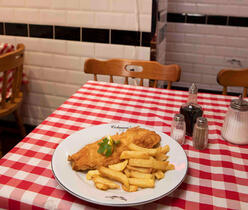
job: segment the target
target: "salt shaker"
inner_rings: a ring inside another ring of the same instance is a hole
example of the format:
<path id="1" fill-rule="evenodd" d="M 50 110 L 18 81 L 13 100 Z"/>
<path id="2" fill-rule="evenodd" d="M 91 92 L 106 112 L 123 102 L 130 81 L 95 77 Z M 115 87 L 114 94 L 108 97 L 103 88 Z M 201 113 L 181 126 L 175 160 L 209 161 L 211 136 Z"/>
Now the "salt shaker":
<path id="1" fill-rule="evenodd" d="M 172 122 L 171 129 L 171 137 L 176 140 L 179 144 L 183 145 L 185 141 L 185 137 L 186 127 L 185 122 L 184 115 L 180 114 L 175 114 L 175 115 Z"/>
<path id="2" fill-rule="evenodd" d="M 202 150 L 206 148 L 208 143 L 208 123 L 206 118 L 204 117 L 198 117 L 195 125 L 194 125 L 192 141 L 193 141 L 193 145 L 195 149 Z"/>

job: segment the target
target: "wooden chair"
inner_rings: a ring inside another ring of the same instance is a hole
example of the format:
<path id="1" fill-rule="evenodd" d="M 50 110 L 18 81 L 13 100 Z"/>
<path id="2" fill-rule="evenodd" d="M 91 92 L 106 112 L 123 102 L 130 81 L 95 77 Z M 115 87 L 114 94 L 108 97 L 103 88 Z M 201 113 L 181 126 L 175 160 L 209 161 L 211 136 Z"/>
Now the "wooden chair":
<path id="1" fill-rule="evenodd" d="M 0 117 L 6 116 L 13 113 L 16 120 L 21 133 L 22 137 L 25 137 L 26 133 L 21 116 L 20 115 L 18 109 L 23 99 L 23 94 L 20 90 L 21 83 L 22 81 L 22 77 L 24 57 L 24 45 L 22 44 L 18 44 L 16 50 L 2 55 L 0 57 L 0 71 L 3 75 L 2 86 L 0 94 L 1 94 L 0 101 Z M 7 88 L 11 80 L 11 89 L 10 90 L 11 94 L 9 97 Z M 8 76 L 10 70 L 13 71 L 13 75 L 12 80 L 9 79 Z"/>
<path id="2" fill-rule="evenodd" d="M 179 66 L 175 64 L 169 65 L 162 65 L 157 62 L 153 61 L 134 60 L 124 59 L 113 59 L 105 61 L 102 61 L 90 58 L 91 59 L 86 60 L 84 67 L 84 73 L 94 74 L 94 80 L 97 81 L 97 75 L 109 75 L 111 84 L 113 81 L 113 76 L 118 76 L 125 77 L 124 84 L 128 84 L 128 77 L 136 78 L 140 78 L 140 86 L 143 86 L 143 80 L 146 79 L 154 80 L 154 84 L 153 87 L 157 87 L 158 80 L 163 80 L 168 82 L 167 89 L 171 89 L 172 82 L 180 81 L 181 70 Z"/>
<path id="3" fill-rule="evenodd" d="M 248 82 L 248 69 L 234 70 L 230 70 L 224 69 L 220 71 L 217 76 L 217 82 L 221 85 L 223 86 L 223 90 L 222 94 L 225 95 L 227 94 L 227 88 L 228 86 L 243 87 L 243 97 L 245 97 L 247 96 Z"/>

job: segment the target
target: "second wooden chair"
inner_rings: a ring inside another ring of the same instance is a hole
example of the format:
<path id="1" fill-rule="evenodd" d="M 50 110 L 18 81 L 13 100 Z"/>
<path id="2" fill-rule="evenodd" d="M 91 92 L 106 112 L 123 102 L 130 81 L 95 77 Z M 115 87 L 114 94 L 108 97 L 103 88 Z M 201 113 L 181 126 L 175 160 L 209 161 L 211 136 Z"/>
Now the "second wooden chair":
<path id="1" fill-rule="evenodd" d="M 21 116 L 20 117 L 19 110 L 18 110 L 23 99 L 23 94 L 20 90 L 21 83 L 22 81 L 22 77 L 24 57 L 24 45 L 22 44 L 18 44 L 16 50 L 12 52 L 7 53 L 0 56 L 0 74 L 1 72 L 3 76 L 2 79 L 2 85 L 0 93 L 0 117 L 6 116 L 12 113 L 14 114 L 16 120 L 20 130 L 22 137 L 25 137 L 26 133 Z M 12 70 L 12 75 L 13 75 L 10 80 L 9 78 L 10 70 L 11 72 Z"/>
<path id="2" fill-rule="evenodd" d="M 113 59 L 105 61 L 95 60 L 97 59 L 90 59 L 86 60 L 84 67 L 84 73 L 94 74 L 94 80 L 97 81 L 97 75 L 110 75 L 110 82 L 113 82 L 113 76 L 118 76 L 125 77 L 125 84 L 128 84 L 128 77 L 136 78 L 140 78 L 140 83 L 139 85 L 143 86 L 143 80 L 146 79 L 154 80 L 154 84 L 153 87 L 157 87 L 158 80 L 168 81 L 167 89 L 171 89 L 172 82 L 180 81 L 181 70 L 178 64 L 166 65 L 162 65 L 157 62 L 153 61 L 134 60 L 124 59 Z"/>
<path id="3" fill-rule="evenodd" d="M 223 86 L 223 90 L 222 94 L 226 95 L 227 93 L 227 88 L 228 86 L 239 87 L 243 87 L 243 97 L 245 97 L 247 96 L 248 82 L 248 69 L 234 70 L 226 69 L 224 69 L 220 71 L 217 76 L 217 82 L 221 85 Z"/>

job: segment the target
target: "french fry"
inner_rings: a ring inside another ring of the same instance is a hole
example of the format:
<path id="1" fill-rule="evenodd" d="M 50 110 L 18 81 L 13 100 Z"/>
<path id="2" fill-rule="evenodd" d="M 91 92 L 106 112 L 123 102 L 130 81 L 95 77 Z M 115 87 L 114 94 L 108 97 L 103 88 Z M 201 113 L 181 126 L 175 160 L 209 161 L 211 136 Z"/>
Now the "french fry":
<path id="1" fill-rule="evenodd" d="M 128 148 L 133 151 L 142 151 L 148 153 L 150 155 L 155 156 L 157 154 L 158 150 L 158 148 L 149 149 L 141 147 L 132 143 L 128 145 Z"/>
<path id="2" fill-rule="evenodd" d="M 136 178 L 149 179 L 154 179 L 154 175 L 152 174 L 146 173 L 142 173 L 135 171 L 130 171 L 130 175 L 132 178 Z"/>
<path id="3" fill-rule="evenodd" d="M 110 169 L 111 168 L 101 167 L 99 169 L 100 174 L 105 177 L 110 178 L 110 179 L 118 181 L 125 185 L 128 189 L 129 187 L 128 177 L 124 174 L 124 173 Z"/>
<path id="4" fill-rule="evenodd" d="M 128 178 L 130 185 L 134 185 L 142 188 L 153 188 L 155 186 L 155 182 L 154 179 L 148 179 L 132 178 Z"/>
<path id="5" fill-rule="evenodd" d="M 169 161 L 161 161 L 153 159 L 153 168 L 156 169 L 160 170 L 165 171 L 167 170 L 168 162 Z"/>
<path id="6" fill-rule="evenodd" d="M 127 169 L 140 172 L 143 173 L 151 173 L 152 172 L 152 168 L 148 168 L 136 167 L 128 165 L 127 164 Z"/>
<path id="7" fill-rule="evenodd" d="M 170 151 L 170 149 L 169 145 L 164 145 L 166 146 L 161 147 L 161 152 L 165 154 Z"/>
<path id="8" fill-rule="evenodd" d="M 160 180 L 160 179 L 164 178 L 164 172 L 160 170 L 156 171 L 154 174 L 156 179 Z"/>
<path id="9" fill-rule="evenodd" d="M 128 163 L 128 160 L 125 160 L 125 161 L 115 164 L 114 164 L 107 166 L 111 169 L 118 171 L 123 171 L 126 167 Z"/>
<path id="10" fill-rule="evenodd" d="M 130 177 L 130 171 L 127 167 L 125 170 L 124 168 L 124 174 L 128 177 Z"/>
<path id="11" fill-rule="evenodd" d="M 155 159 L 157 160 L 164 161 L 168 159 L 168 156 L 163 153 L 158 153 L 157 155 L 156 153 Z"/>
<path id="12" fill-rule="evenodd" d="M 175 168 L 176 167 L 172 164 L 168 164 L 166 168 L 166 170 L 174 170 Z"/>
<path id="13" fill-rule="evenodd" d="M 132 158 L 145 159 L 149 159 L 150 155 L 146 152 L 140 151 L 123 151 L 121 154 L 120 159 L 128 159 Z"/>
<path id="14" fill-rule="evenodd" d="M 122 185 L 122 189 L 127 192 L 134 192 L 138 190 L 138 186 L 132 185 L 128 186 L 130 187 L 128 188 L 124 185 Z"/>
<path id="15" fill-rule="evenodd" d="M 100 175 L 99 171 L 97 170 L 89 170 L 86 175 L 86 177 L 89 181 L 90 180 L 95 176 Z"/>
<path id="16" fill-rule="evenodd" d="M 165 171 L 167 169 L 168 161 L 160 161 L 153 159 L 155 158 L 150 158 L 149 160 L 139 159 L 129 159 L 129 165 L 134 166 L 140 166 L 146 168 L 150 168 L 159 169 Z"/>
<path id="17" fill-rule="evenodd" d="M 95 176 L 94 178 L 93 176 L 93 181 L 96 183 L 100 183 L 106 185 L 108 185 L 106 186 L 110 189 L 116 189 L 120 188 L 120 186 L 114 182 L 108 179 L 104 178 L 100 176 Z"/>
<path id="18" fill-rule="evenodd" d="M 149 160 L 141 159 L 129 159 L 129 165 L 132 166 L 147 168 L 153 168 L 153 159 L 147 159 Z"/>
<path id="19" fill-rule="evenodd" d="M 108 190 L 109 189 L 107 185 L 100 183 L 95 182 L 95 185 L 97 189 L 104 190 Z"/>

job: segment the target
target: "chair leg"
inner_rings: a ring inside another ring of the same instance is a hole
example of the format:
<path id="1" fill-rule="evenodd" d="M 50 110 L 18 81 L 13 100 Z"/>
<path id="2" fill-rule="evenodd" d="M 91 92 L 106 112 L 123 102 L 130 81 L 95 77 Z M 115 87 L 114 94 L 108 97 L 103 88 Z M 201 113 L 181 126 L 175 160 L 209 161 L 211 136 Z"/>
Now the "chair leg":
<path id="1" fill-rule="evenodd" d="M 26 131 L 21 117 L 18 111 L 19 110 L 15 110 L 13 113 L 17 122 L 19 128 L 21 133 L 22 138 L 24 138 L 26 135 Z"/>

